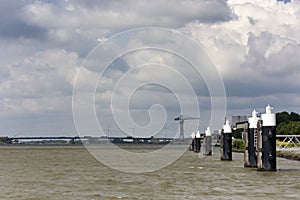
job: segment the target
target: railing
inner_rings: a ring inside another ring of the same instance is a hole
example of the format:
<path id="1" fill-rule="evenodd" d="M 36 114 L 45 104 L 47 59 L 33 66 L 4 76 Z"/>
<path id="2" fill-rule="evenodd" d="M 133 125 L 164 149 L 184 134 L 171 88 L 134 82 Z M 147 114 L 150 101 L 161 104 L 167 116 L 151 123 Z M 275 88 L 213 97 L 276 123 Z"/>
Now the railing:
<path id="1" fill-rule="evenodd" d="M 280 139 L 284 138 L 282 141 L 281 140 L 277 146 L 277 148 L 282 149 L 286 149 L 287 147 L 292 148 L 300 148 L 300 135 L 276 135 L 277 140 L 278 139 L 280 138 Z"/>

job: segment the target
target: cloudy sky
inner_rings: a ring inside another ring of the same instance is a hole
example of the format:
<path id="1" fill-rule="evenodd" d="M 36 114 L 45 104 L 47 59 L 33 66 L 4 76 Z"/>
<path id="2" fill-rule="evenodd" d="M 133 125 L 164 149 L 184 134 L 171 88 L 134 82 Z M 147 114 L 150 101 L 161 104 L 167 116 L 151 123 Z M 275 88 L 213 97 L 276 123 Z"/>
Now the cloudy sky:
<path id="1" fill-rule="evenodd" d="M 216 83 L 221 80 L 226 93 L 226 115 L 250 115 L 253 108 L 263 113 L 265 105 L 271 104 L 276 112 L 285 110 L 289 112 L 300 112 L 300 2 L 295 0 L 287 1 L 265 0 L 195 0 L 133 1 L 51 0 L 40 1 L 26 0 L 1 0 L 0 15 L 0 135 L 75 135 L 75 123 L 83 134 L 98 134 L 98 128 L 92 122 L 89 108 L 92 102 L 100 127 L 107 133 L 109 128 L 110 134 L 120 134 L 121 130 L 128 134 L 172 134 L 178 130 L 178 123 L 172 120 L 181 113 L 195 117 L 201 115 L 200 130 L 203 131 L 209 124 L 215 129 L 221 128 L 221 124 L 211 122 L 212 98 L 214 85 L 208 82 L 212 78 L 199 75 L 181 57 L 169 52 L 152 49 L 144 49 L 120 56 L 125 49 L 132 50 L 142 44 L 152 45 L 158 44 L 166 48 L 186 47 L 191 55 L 199 53 L 187 44 L 191 41 L 197 42 L 214 65 Z M 177 33 L 170 36 L 163 31 L 153 32 L 139 32 L 133 35 L 126 35 L 127 30 L 145 27 L 157 27 L 171 29 Z M 105 59 L 113 55 L 118 55 L 102 75 Z M 191 84 L 192 92 L 183 86 L 186 80 Z M 73 91 L 80 96 L 75 103 L 75 115 L 74 112 L 74 96 Z M 180 41 L 176 34 L 183 34 L 188 39 Z M 102 53 L 96 49 L 106 45 L 106 51 Z M 187 136 L 193 130 L 188 128 L 190 122 L 186 122 Z M 186 110 L 182 112 L 181 103 L 186 104 Z M 190 105 L 196 99 L 198 106 Z M 132 121 L 126 121 L 128 112 Z M 222 112 L 217 119 L 224 119 Z M 92 96 L 95 102 L 87 100 Z M 125 31 L 125 36 L 117 36 Z M 118 41 L 111 42 L 117 37 Z M 73 114 L 76 119 L 74 124 Z"/>

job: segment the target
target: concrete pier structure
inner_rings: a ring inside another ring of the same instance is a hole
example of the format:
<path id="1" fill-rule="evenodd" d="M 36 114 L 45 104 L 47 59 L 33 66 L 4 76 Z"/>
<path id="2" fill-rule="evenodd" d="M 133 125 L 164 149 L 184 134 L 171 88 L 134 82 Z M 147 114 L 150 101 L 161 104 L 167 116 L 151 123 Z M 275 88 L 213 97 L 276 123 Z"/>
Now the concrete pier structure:
<path id="1" fill-rule="evenodd" d="M 248 118 L 248 123 L 245 125 L 248 127 L 245 127 L 245 135 L 244 139 L 245 145 L 245 155 L 244 166 L 247 167 L 257 167 L 257 163 L 256 146 L 256 142 L 255 138 L 257 130 L 257 123 L 260 118 L 256 115 L 258 114 L 255 109 L 252 112 L 252 116 Z"/>
<path id="2" fill-rule="evenodd" d="M 226 120 L 225 125 L 223 127 L 221 134 L 221 160 L 225 160 L 230 161 L 232 160 L 232 129 L 230 125 L 228 120 Z"/>
<path id="3" fill-rule="evenodd" d="M 211 156 L 212 154 L 212 137 L 210 127 L 207 127 L 207 130 L 205 132 L 205 155 L 207 156 Z"/>
<path id="4" fill-rule="evenodd" d="M 266 108 L 266 113 L 261 115 L 261 120 L 258 121 L 257 143 L 258 148 L 257 149 L 257 169 L 260 171 L 275 171 L 277 170 L 276 163 L 276 117 L 275 113 L 271 113 L 273 108 L 269 105 L 267 105 Z"/>

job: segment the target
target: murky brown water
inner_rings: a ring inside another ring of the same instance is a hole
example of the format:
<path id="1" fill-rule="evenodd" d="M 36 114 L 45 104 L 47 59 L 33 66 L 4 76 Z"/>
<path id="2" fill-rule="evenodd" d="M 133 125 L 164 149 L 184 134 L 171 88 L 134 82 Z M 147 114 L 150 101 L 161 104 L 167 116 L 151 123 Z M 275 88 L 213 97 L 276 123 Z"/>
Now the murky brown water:
<path id="1" fill-rule="evenodd" d="M 300 162 L 277 158 L 278 172 L 259 172 L 255 169 L 243 168 L 243 154 L 233 154 L 233 161 L 219 161 L 218 149 L 214 149 L 213 157 L 200 158 L 197 154 L 188 151 L 178 160 L 167 167 L 157 171 L 149 173 L 135 174 L 116 171 L 105 166 L 91 156 L 83 146 L 0 146 L 0 199 L 99 199 L 220 199 L 259 199 L 300 199 Z M 102 150 L 109 152 L 109 146 Z"/>

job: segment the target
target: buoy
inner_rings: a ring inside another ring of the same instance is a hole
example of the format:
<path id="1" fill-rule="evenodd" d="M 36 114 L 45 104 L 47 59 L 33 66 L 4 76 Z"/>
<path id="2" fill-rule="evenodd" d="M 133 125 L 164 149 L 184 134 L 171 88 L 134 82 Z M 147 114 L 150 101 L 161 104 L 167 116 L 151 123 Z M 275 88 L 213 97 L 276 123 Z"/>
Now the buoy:
<path id="1" fill-rule="evenodd" d="M 210 127 L 207 127 L 206 131 L 205 132 L 205 155 L 207 156 L 211 156 L 212 154 L 212 140 Z"/>
<path id="2" fill-rule="evenodd" d="M 231 161 L 232 159 L 232 129 L 230 125 L 228 120 L 227 119 L 224 126 L 223 124 L 223 129 L 221 133 L 221 160 L 226 160 Z"/>
<path id="3" fill-rule="evenodd" d="M 261 121 L 260 119 L 258 123 L 257 142 L 257 169 L 260 171 L 275 171 L 277 170 L 276 165 L 276 117 L 275 113 L 271 113 L 273 108 L 269 105 L 267 105 L 266 108 L 266 113 L 261 115 Z"/>

